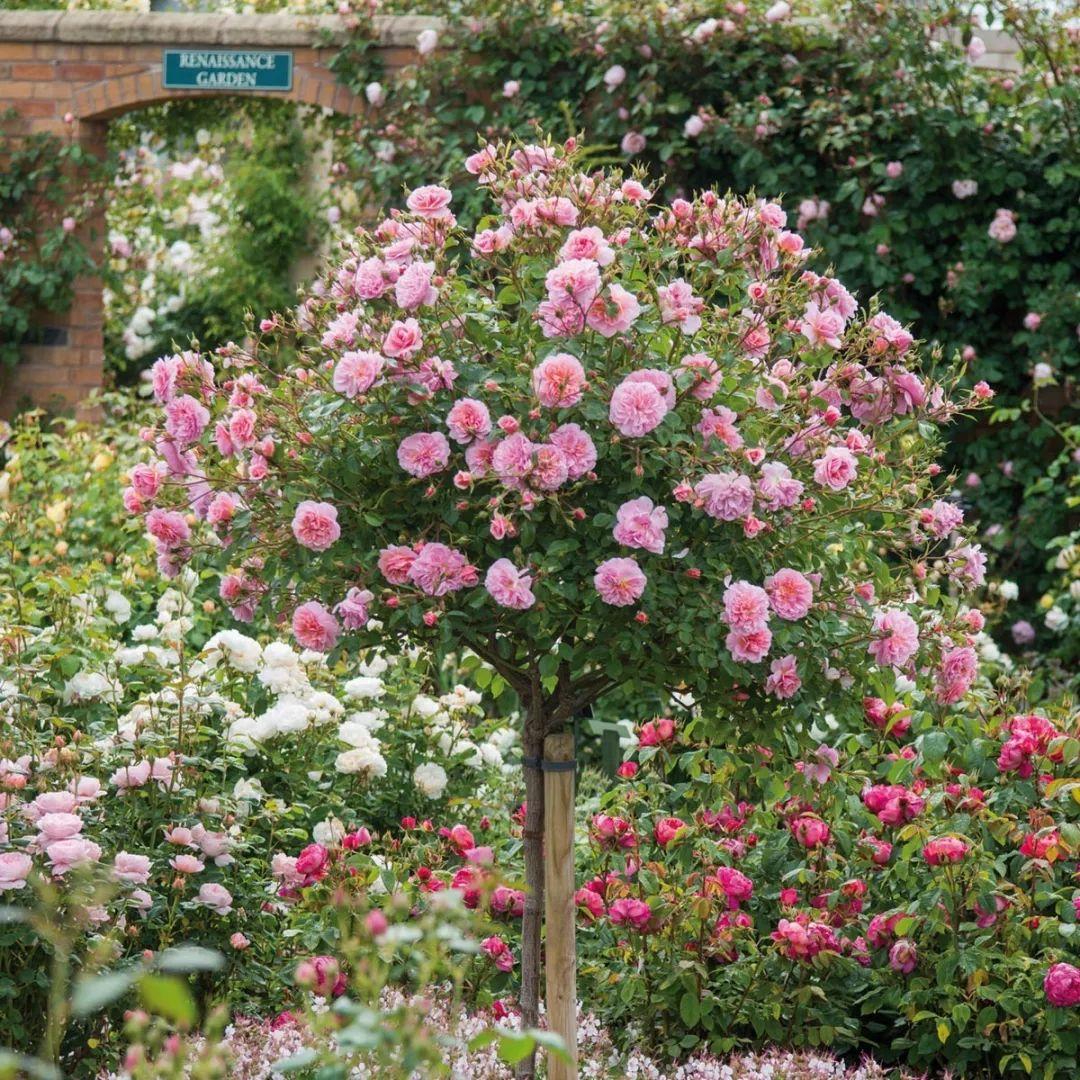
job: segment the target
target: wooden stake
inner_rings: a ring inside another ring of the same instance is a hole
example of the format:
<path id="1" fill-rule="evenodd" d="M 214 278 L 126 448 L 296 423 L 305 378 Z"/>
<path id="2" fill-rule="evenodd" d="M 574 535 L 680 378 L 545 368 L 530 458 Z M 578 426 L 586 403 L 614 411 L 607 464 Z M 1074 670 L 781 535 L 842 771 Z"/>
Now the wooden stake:
<path id="1" fill-rule="evenodd" d="M 547 1080 L 577 1080 L 576 1005 L 576 975 L 574 839 L 574 735 L 568 732 L 546 736 L 544 743 L 545 765 L 566 763 L 566 770 L 544 768 L 545 807 L 546 997 L 548 1028 L 562 1038 L 572 1057 L 571 1065 L 549 1054 L 547 1065 Z"/>

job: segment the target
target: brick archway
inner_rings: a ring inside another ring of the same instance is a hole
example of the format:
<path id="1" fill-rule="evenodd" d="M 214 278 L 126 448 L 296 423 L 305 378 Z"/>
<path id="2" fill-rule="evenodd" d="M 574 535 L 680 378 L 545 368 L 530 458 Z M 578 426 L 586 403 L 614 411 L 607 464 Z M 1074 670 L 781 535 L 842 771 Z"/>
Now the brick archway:
<path id="1" fill-rule="evenodd" d="M 17 11 L 0 13 L 0 114 L 13 107 L 25 133 L 43 132 L 74 137 L 90 152 L 103 153 L 108 121 L 126 112 L 170 100 L 237 94 L 287 100 L 350 115 L 363 111 L 365 103 L 336 81 L 329 64 L 347 33 L 339 18 L 278 15 L 227 15 Z M 102 282 L 89 275 L 76 281 L 72 307 L 67 312 L 44 314 L 37 320 L 37 340 L 21 347 L 19 365 L 2 380 L 0 412 L 8 413 L 25 402 L 70 409 L 102 382 L 104 356 Z M 177 89 L 164 87 L 163 52 L 178 49 L 287 52 L 291 58 L 292 82 L 288 90 Z M 387 67 L 397 68 L 414 61 L 417 34 L 435 21 L 418 17 L 377 18 L 378 48 Z M 81 236 L 96 257 L 104 256 L 104 210 L 86 224 Z M 74 117 L 73 127 L 64 121 L 66 113 Z"/>

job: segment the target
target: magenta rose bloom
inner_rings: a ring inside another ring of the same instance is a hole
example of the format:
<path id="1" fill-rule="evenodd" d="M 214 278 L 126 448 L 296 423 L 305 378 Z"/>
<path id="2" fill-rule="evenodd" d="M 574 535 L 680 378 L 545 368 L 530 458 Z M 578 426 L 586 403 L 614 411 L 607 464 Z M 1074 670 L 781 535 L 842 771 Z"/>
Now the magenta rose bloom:
<path id="1" fill-rule="evenodd" d="M 1059 962 L 1049 968 L 1044 979 L 1044 988 L 1048 1002 L 1051 1006 L 1071 1008 L 1080 1005 L 1080 969 L 1069 963 Z"/>

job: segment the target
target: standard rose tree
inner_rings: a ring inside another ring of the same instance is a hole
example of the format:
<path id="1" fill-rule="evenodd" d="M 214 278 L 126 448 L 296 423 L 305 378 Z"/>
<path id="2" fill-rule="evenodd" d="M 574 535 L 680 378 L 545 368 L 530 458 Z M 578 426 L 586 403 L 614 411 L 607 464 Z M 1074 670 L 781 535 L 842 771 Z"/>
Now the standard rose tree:
<path id="1" fill-rule="evenodd" d="M 457 228 L 446 188 L 422 187 L 372 232 L 360 231 L 339 264 L 291 317 L 266 319 L 255 341 L 221 349 L 213 360 L 187 352 L 156 363 L 152 383 L 164 410 L 154 461 L 136 471 L 125 497 L 158 544 L 162 572 L 172 574 L 210 540 L 228 544 L 233 566 L 220 591 L 238 619 L 249 619 L 258 605 L 290 620 L 298 643 L 320 651 L 392 638 L 470 648 L 497 670 L 522 699 L 526 792 L 522 1003 L 526 1024 L 537 1021 L 545 786 L 537 766 L 547 738 L 606 692 L 688 691 L 729 720 L 810 722 L 823 706 L 861 716 L 864 687 L 892 704 L 895 672 L 924 682 L 943 704 L 958 699 L 974 675 L 973 624 L 958 595 L 982 580 L 982 554 L 956 534 L 963 514 L 935 494 L 934 430 L 959 409 L 944 386 L 918 373 L 911 334 L 882 311 L 861 312 L 841 282 L 807 269 L 809 253 L 776 203 L 706 194 L 655 207 L 644 179 L 580 172 L 570 146 L 487 147 L 467 160 L 468 169 L 491 193 L 494 213 L 472 237 Z"/>

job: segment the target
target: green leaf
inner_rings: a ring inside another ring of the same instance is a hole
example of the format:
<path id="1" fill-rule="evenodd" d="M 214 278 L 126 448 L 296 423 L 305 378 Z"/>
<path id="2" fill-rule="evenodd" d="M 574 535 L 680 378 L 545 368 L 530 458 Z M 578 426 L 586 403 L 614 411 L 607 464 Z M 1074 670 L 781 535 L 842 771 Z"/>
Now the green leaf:
<path id="1" fill-rule="evenodd" d="M 169 976 L 148 973 L 139 980 L 139 992 L 143 1005 L 149 1012 L 165 1018 L 178 1027 L 185 1029 L 193 1027 L 197 1019 L 197 1010 L 188 988 L 181 979 Z"/>
<path id="2" fill-rule="evenodd" d="M 287 1074 L 296 1072 L 313 1064 L 317 1059 L 317 1052 L 311 1048 L 306 1048 L 287 1058 L 281 1059 L 274 1063 L 271 1067 L 273 1073 Z"/>
<path id="3" fill-rule="evenodd" d="M 180 973 L 187 973 L 203 971 L 218 971 L 224 967 L 224 959 L 218 951 L 195 945 L 183 945 L 165 950 L 157 959 L 156 968 L 161 971 Z"/>
<path id="4" fill-rule="evenodd" d="M 132 985 L 138 974 L 137 968 L 129 968 L 98 975 L 78 981 L 74 989 L 71 1001 L 71 1009 L 75 1016 L 86 1016 L 100 1011 L 123 995 Z"/>

